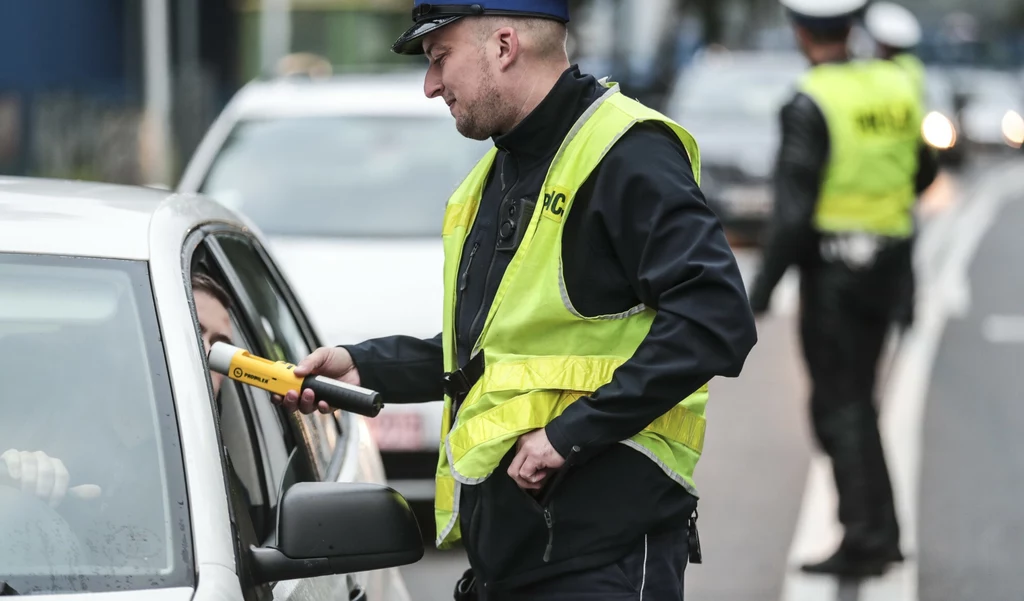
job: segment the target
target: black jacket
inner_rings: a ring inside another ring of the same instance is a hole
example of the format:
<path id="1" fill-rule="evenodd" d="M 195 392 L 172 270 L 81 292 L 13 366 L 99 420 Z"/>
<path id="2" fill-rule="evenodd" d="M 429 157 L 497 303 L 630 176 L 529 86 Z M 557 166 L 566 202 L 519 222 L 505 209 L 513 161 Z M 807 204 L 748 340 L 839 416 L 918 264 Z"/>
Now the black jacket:
<path id="1" fill-rule="evenodd" d="M 773 290 L 791 264 L 804 269 L 817 264 L 819 255 L 818 246 L 819 237 L 812 224 L 825 171 L 828 165 L 830 144 L 828 128 L 824 116 L 815 101 L 803 93 L 797 93 L 793 99 L 783 107 L 780 114 L 782 138 L 777 160 L 775 180 L 775 208 L 760 272 L 750 293 L 751 307 L 758 313 L 767 310 Z M 920 193 L 931 185 L 937 175 L 939 166 L 936 155 L 922 143 L 919 152 L 919 166 L 916 178 L 916 192 Z"/>
<path id="2" fill-rule="evenodd" d="M 628 552 L 647 532 L 684 526 L 697 502 L 646 457 L 617 442 L 632 436 L 715 376 L 737 377 L 757 335 L 737 265 L 719 223 L 697 187 L 685 151 L 671 132 L 659 125 L 637 125 L 616 144 L 581 189 L 565 222 L 562 253 L 565 284 L 572 303 L 584 316 L 617 313 L 643 303 L 658 310 L 652 329 L 633 357 L 617 370 L 612 381 L 589 398 L 581 398 L 545 428 L 552 444 L 564 458 L 573 445 L 580 446 L 579 461 L 555 493 L 552 554 L 548 563 L 542 560 L 549 534 L 537 503 L 505 474 L 514 450 L 484 484 L 464 487 L 460 502 L 463 537 L 479 581 L 490 587 L 509 588 L 563 572 L 611 563 Z M 458 356 L 465 363 L 513 252 L 495 249 L 503 243 L 500 222 L 513 201 L 537 198 L 550 162 L 574 122 L 605 89 L 574 67 L 566 71 L 544 101 L 512 131 L 493 139 L 499 150 L 460 264 L 460 294 L 457 305 Z M 387 402 L 424 402 L 442 397 L 440 336 L 426 341 L 402 336 L 380 339 L 349 347 L 365 387 L 379 389 Z"/>

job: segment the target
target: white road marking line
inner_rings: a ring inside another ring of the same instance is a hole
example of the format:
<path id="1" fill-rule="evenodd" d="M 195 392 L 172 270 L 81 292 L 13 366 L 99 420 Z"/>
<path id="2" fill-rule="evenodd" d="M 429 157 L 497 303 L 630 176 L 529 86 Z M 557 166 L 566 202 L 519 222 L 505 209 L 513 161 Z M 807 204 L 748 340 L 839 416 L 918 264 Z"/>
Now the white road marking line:
<path id="1" fill-rule="evenodd" d="M 799 282 L 798 273 L 795 268 L 790 268 L 780 281 L 774 290 L 769 310 L 770 316 L 785 317 L 796 315 L 799 307 Z M 760 269 L 761 262 L 755 251 L 748 249 L 736 249 L 734 253 L 741 272 L 741 276 L 748 291 L 752 289 L 753 281 Z"/>
<path id="2" fill-rule="evenodd" d="M 795 601 L 831 601 L 838 598 L 839 584 L 836 579 L 825 576 L 802 575 L 798 578 L 788 578 L 784 581 L 780 598 Z"/>
<path id="3" fill-rule="evenodd" d="M 773 295 L 771 310 L 772 315 L 783 316 L 794 316 L 798 313 L 799 305 L 799 280 L 798 275 L 795 269 L 790 269 L 787 273 L 780 281 Z"/>
<path id="4" fill-rule="evenodd" d="M 982 334 L 985 340 L 993 344 L 1024 344 L 1024 315 L 998 315 L 994 314 L 986 317 L 982 323 Z"/>
<path id="5" fill-rule="evenodd" d="M 834 486 L 830 459 L 825 455 L 815 452 L 811 459 L 803 497 L 802 508 L 797 525 L 793 544 L 790 550 L 788 561 L 792 569 L 798 569 L 801 563 L 825 558 L 834 551 L 841 539 L 841 528 L 834 518 L 838 500 Z"/>
<path id="6" fill-rule="evenodd" d="M 917 542 L 917 515 L 923 418 L 933 363 L 949 316 L 962 315 L 969 309 L 970 297 L 968 270 L 981 239 L 1006 199 L 1005 190 L 1024 177 L 1024 163 L 992 169 L 986 183 L 978 187 L 973 203 L 960 205 L 954 215 L 940 217 L 932 226 L 940 229 L 922 232 L 918 260 L 923 261 L 916 323 L 902 344 L 882 391 L 883 409 L 880 419 L 880 429 L 894 491 L 897 512 L 900 519 L 903 551 L 909 557 L 884 577 L 863 581 L 860 590 L 859 601 L 917 601 L 918 589 Z M 835 516 L 836 500 L 829 460 L 817 457 L 812 460 L 799 519 L 788 561 L 795 569 L 799 563 L 816 560 L 835 548 L 841 532 Z M 781 598 L 786 601 L 835 600 L 838 589 L 834 579 L 802 574 L 793 568 L 784 580 Z M 821 581 L 832 582 L 831 588 Z"/>
<path id="7" fill-rule="evenodd" d="M 934 279 L 924 282 L 918 306 L 918 321 L 908 334 L 893 365 L 892 376 L 883 388 L 884 409 L 880 418 L 880 429 L 894 491 L 897 513 L 900 519 L 902 549 L 907 559 L 883 578 L 864 581 L 860 593 L 860 601 L 917 601 L 919 580 L 918 514 L 920 485 L 920 464 L 924 416 L 934 363 L 949 317 L 965 315 L 970 306 L 969 268 L 982 239 L 1007 199 L 1006 191 L 1024 175 L 1024 166 L 1018 164 L 1013 168 L 1001 168 L 977 188 L 972 201 L 963 207 L 946 244 L 945 260 L 941 266 L 933 266 Z"/>

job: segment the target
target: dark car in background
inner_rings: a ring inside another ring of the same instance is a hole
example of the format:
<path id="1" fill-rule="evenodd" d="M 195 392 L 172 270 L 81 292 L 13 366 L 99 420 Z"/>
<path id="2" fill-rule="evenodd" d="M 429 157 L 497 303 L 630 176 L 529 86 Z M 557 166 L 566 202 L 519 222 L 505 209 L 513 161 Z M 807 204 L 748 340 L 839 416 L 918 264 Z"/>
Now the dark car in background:
<path id="1" fill-rule="evenodd" d="M 925 114 L 922 125 L 922 139 L 931 147 L 937 151 L 942 162 L 953 167 L 957 167 L 963 164 L 967 155 L 967 141 L 960 118 L 960 109 L 958 105 L 958 90 L 947 69 L 936 67 L 929 67 L 926 72 L 925 87 Z"/>
<path id="2" fill-rule="evenodd" d="M 1016 71 L 982 67 L 959 67 L 951 70 L 951 75 L 961 97 L 962 108 L 959 115 L 965 138 L 973 148 L 987 152 L 997 152 L 1009 149 L 1020 149 L 1024 144 L 1024 84 Z"/>
<path id="3" fill-rule="evenodd" d="M 666 104 L 665 112 L 694 135 L 700 148 L 702 163 L 702 187 L 709 205 L 719 217 L 733 242 L 737 244 L 758 244 L 772 209 L 772 176 L 779 140 L 779 109 L 794 95 L 799 77 L 809 68 L 806 59 L 792 51 L 726 51 L 704 52 L 681 73 Z"/>

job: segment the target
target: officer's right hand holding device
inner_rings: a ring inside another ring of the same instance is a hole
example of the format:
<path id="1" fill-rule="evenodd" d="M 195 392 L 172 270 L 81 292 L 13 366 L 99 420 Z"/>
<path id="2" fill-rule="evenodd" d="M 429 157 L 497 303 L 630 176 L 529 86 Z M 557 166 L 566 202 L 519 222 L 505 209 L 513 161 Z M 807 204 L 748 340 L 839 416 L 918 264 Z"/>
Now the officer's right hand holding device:
<path id="1" fill-rule="evenodd" d="M 291 412 L 298 408 L 298 400 L 301 393 L 304 412 L 310 413 L 314 404 L 323 413 L 329 413 L 337 409 L 375 418 L 383 406 L 379 393 L 358 386 L 358 375 L 347 352 L 342 349 L 320 349 L 298 366 L 279 361 L 275 362 L 252 354 L 248 351 L 222 342 L 217 342 L 210 348 L 209 359 L 210 369 L 237 381 L 264 389 L 274 394 L 274 402 L 280 404 Z"/>

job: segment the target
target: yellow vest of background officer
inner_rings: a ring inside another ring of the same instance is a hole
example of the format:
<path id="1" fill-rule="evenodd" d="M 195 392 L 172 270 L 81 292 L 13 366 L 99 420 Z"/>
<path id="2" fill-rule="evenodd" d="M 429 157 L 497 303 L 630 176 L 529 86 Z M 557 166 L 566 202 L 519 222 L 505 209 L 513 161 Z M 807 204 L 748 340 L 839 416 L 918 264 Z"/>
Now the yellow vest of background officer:
<path id="1" fill-rule="evenodd" d="M 830 142 L 830 160 L 823 180 L 815 217 L 815 226 L 820 232 L 833 233 L 857 231 L 897 238 L 907 238 L 913 231 L 912 210 L 916 198 L 915 189 L 922 110 L 916 84 L 902 67 L 890 61 L 872 60 L 818 65 L 802 78 L 801 90 L 816 102 L 826 121 Z"/>

